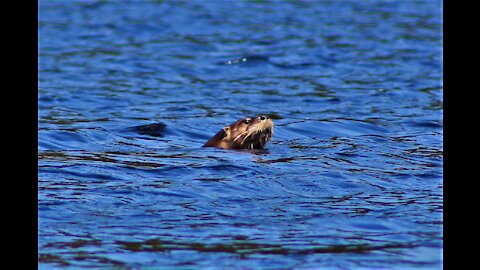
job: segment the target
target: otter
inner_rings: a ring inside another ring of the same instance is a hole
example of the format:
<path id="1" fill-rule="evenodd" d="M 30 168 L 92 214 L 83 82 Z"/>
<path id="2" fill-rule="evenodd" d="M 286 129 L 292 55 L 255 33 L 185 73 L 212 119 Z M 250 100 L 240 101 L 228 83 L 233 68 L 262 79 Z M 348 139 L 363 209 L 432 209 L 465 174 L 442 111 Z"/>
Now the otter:
<path id="1" fill-rule="evenodd" d="M 203 147 L 214 147 L 228 149 L 263 149 L 264 145 L 272 138 L 274 128 L 272 120 L 267 115 L 259 115 L 255 117 L 246 117 L 239 120 L 227 127 L 225 127 L 204 144 Z"/>

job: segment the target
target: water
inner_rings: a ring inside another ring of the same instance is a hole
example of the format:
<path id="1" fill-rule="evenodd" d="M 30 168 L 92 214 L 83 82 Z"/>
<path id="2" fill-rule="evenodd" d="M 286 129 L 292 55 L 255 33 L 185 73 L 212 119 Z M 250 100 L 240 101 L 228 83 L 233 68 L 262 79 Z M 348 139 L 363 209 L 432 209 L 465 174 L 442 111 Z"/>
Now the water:
<path id="1" fill-rule="evenodd" d="M 40 269 L 100 268 L 105 269 L 440 269 L 442 265 L 442 230 L 443 170 L 442 137 L 443 123 L 442 10 L 441 1 L 155 1 L 43 1 L 39 1 L 38 163 L 38 257 Z M 200 147 L 220 129 L 243 117 L 262 113 L 270 115 L 276 124 L 273 140 L 264 151 L 235 151 Z M 162 122 L 156 133 L 137 132 L 134 127 Z"/>

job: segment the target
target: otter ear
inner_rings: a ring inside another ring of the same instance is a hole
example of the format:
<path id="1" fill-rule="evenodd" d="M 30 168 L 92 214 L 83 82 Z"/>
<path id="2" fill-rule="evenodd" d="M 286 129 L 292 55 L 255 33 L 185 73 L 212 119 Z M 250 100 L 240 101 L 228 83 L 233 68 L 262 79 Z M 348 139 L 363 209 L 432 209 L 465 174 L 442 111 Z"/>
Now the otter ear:
<path id="1" fill-rule="evenodd" d="M 225 127 L 222 129 L 223 133 L 222 131 L 223 135 L 222 138 L 225 138 L 229 136 L 230 134 L 230 127 Z"/>

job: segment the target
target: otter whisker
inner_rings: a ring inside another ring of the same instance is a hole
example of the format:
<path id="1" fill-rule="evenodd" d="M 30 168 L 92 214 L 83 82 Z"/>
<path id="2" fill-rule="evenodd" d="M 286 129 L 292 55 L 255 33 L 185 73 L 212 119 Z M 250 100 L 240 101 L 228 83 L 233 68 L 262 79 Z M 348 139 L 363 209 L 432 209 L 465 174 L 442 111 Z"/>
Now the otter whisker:
<path id="1" fill-rule="evenodd" d="M 247 138 L 248 138 L 253 134 L 258 132 L 258 130 L 254 130 L 256 129 L 250 131 L 246 131 L 248 132 L 247 134 L 242 141 L 241 144 L 243 144 Z"/>
<path id="2" fill-rule="evenodd" d="M 241 136 L 245 135 L 248 131 L 244 131 L 246 132 L 243 132 L 235 137 L 233 140 L 234 142 L 238 140 Z"/>

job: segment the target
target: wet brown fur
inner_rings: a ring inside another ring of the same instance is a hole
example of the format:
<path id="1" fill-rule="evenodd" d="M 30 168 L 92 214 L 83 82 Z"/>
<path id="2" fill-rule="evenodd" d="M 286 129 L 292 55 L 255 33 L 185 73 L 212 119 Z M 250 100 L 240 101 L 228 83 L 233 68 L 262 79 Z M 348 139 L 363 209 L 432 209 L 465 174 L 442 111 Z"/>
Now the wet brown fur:
<path id="1" fill-rule="evenodd" d="M 267 115 L 259 115 L 253 118 L 249 117 L 243 118 L 239 120 L 227 127 L 225 127 L 217 133 L 208 141 L 202 147 L 215 147 L 227 149 L 262 149 L 266 143 L 270 140 L 273 134 L 273 122 Z"/>

